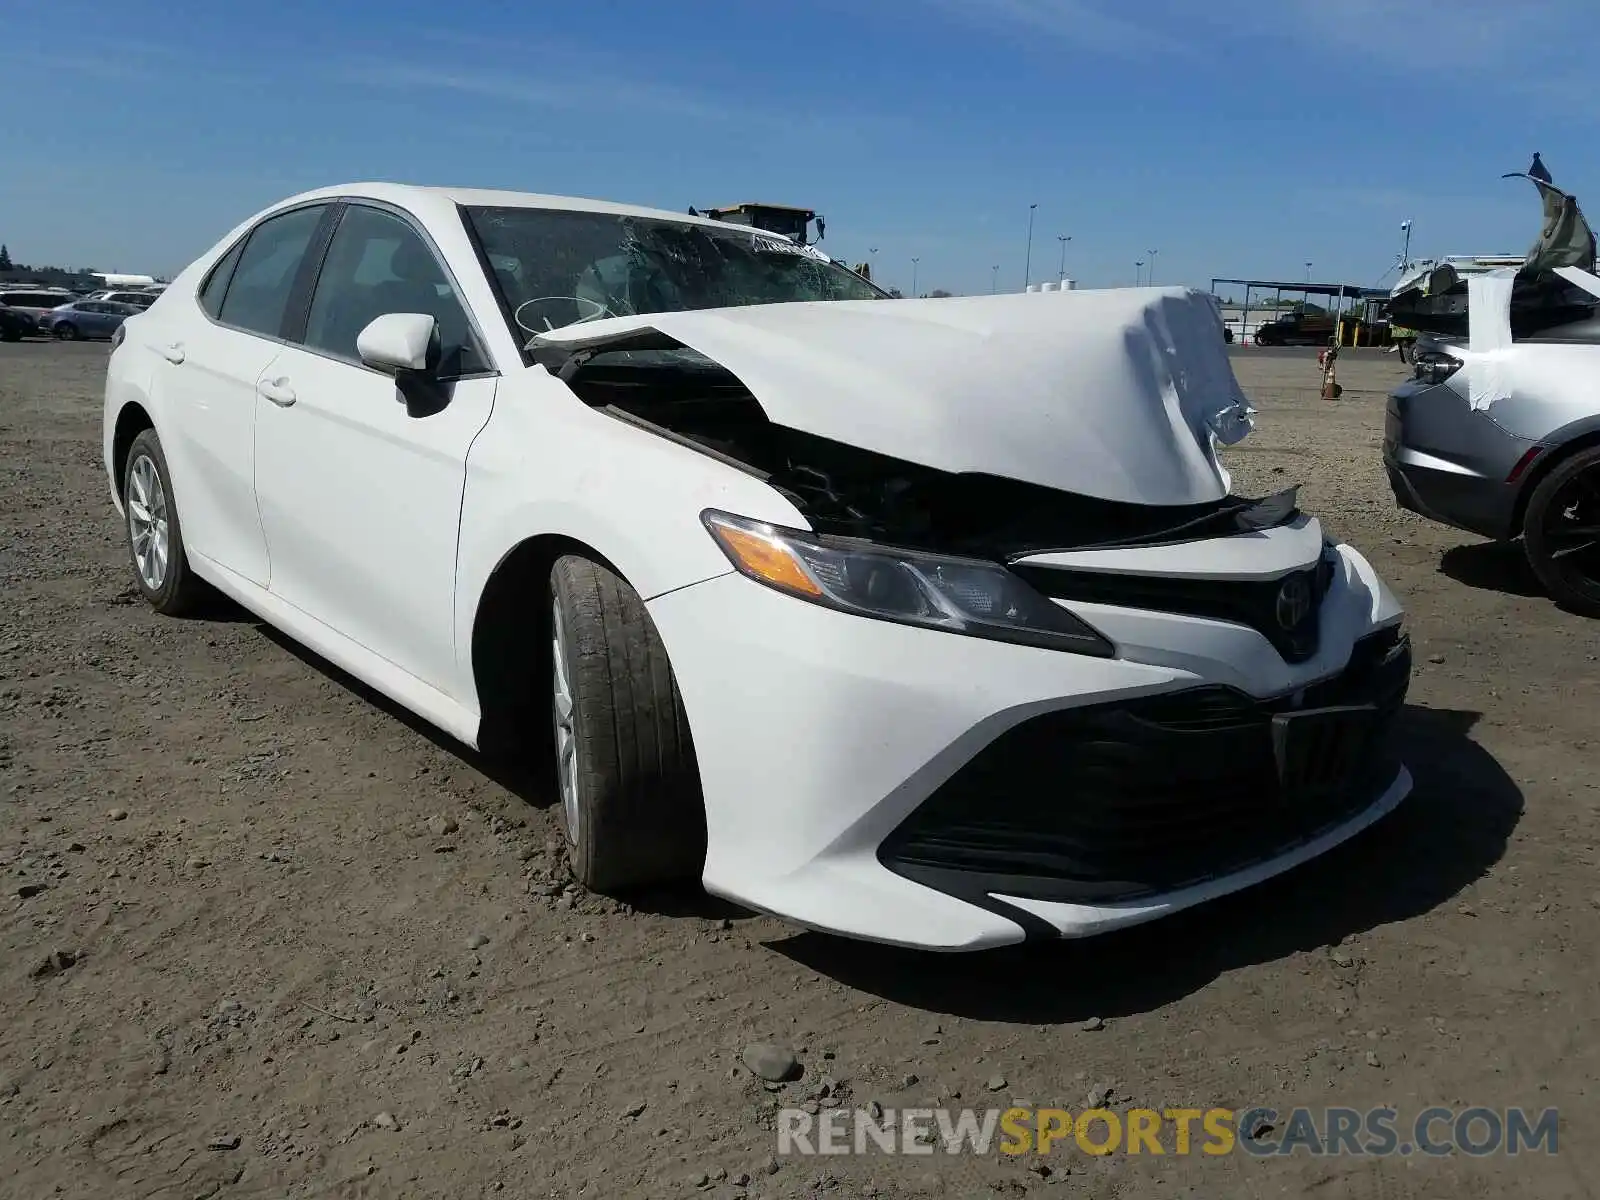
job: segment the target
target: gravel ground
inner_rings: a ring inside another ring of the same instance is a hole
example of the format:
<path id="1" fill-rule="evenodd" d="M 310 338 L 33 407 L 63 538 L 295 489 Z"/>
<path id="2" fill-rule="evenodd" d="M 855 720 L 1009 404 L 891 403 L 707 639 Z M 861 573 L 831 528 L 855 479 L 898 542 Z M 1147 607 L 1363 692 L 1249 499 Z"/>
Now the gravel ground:
<path id="1" fill-rule="evenodd" d="M 1235 353 L 1236 370 L 1261 409 L 1257 434 L 1228 455 L 1241 491 L 1303 484 L 1302 503 L 1367 552 L 1408 606 L 1418 655 L 1405 733 L 1418 790 L 1394 817 L 1324 860 L 1246 894 L 1129 934 L 970 958 L 923 956 L 842 942 L 682 896 L 630 909 L 565 887 L 549 795 L 493 776 L 472 757 L 231 607 L 203 620 L 161 620 L 139 603 L 98 457 L 105 346 L 34 342 L 0 347 L 0 756 L 0 1196 L 144 1197 L 811 1196 L 1577 1197 L 1594 1195 L 1600 903 L 1595 850 L 1600 631 L 1542 599 L 1517 555 L 1396 512 L 1378 463 L 1383 394 L 1402 370 L 1389 357 L 1346 355 L 1343 401 L 1322 402 L 1310 354 Z M 1112 1106 L 1375 1106 L 1560 1106 L 1557 1156 L 1404 1158 L 1167 1156 L 880 1156 L 774 1160 L 777 1105 L 1040 1104 L 1078 1108 L 1108 1088 Z M 757 1040 L 792 1048 L 805 1076 L 771 1093 L 740 1062 Z"/>

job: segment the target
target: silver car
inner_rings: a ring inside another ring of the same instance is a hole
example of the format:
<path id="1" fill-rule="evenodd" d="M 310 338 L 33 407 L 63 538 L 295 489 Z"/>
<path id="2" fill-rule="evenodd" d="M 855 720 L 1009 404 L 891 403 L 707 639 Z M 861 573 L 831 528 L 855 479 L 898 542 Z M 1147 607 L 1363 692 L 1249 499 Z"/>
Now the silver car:
<path id="1" fill-rule="evenodd" d="M 1424 294 L 1395 300 L 1396 320 L 1420 331 L 1413 377 L 1390 394 L 1382 455 L 1398 505 L 1434 520 L 1497 540 L 1521 538 L 1529 563 L 1554 600 L 1573 611 L 1600 616 L 1600 276 L 1595 275 L 1595 240 L 1574 199 L 1535 176 L 1545 204 L 1545 229 L 1523 267 L 1463 279 L 1437 278 Z"/>
<path id="2" fill-rule="evenodd" d="M 76 300 L 57 307 L 44 314 L 37 324 L 41 333 L 51 333 L 63 340 L 76 340 L 90 338 L 110 338 L 126 319 L 145 310 L 133 305 L 107 300 Z"/>

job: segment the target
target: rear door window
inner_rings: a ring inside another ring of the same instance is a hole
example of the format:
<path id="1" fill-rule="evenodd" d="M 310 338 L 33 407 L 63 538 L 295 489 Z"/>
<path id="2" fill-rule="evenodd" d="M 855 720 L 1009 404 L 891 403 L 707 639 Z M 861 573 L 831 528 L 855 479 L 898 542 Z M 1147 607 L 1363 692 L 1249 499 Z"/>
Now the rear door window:
<path id="1" fill-rule="evenodd" d="M 319 204 L 268 218 L 254 229 L 243 248 L 221 304 L 218 318 L 222 323 L 273 338 L 280 337 L 287 308 L 303 259 L 327 207 Z"/>

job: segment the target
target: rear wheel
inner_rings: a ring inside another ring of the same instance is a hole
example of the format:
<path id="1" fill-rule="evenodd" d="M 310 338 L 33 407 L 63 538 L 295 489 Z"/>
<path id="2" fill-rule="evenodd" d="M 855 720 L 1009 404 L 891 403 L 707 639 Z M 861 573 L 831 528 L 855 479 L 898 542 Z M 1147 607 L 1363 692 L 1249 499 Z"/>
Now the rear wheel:
<path id="1" fill-rule="evenodd" d="M 1529 500 L 1524 521 L 1524 548 L 1531 568 L 1558 604 L 1576 613 L 1600 617 L 1600 447 L 1590 447 L 1561 462 L 1538 484 Z"/>
<path id="2" fill-rule="evenodd" d="M 182 615 L 195 610 L 206 596 L 206 585 L 189 569 L 167 466 L 158 436 L 153 429 L 146 429 L 133 440 L 126 461 L 123 496 L 130 555 L 137 585 L 151 607 L 165 615 Z"/>
<path id="3" fill-rule="evenodd" d="M 54 335 L 61 340 L 80 340 L 80 332 L 76 326 L 69 322 L 58 322 L 54 327 Z"/>
<path id="4" fill-rule="evenodd" d="M 557 779 L 572 871 L 585 886 L 600 893 L 697 881 L 704 865 L 705 823 L 698 769 L 681 697 L 660 636 L 637 593 L 612 571 L 589 559 L 567 555 L 556 562 L 551 577 L 551 672 Z"/>

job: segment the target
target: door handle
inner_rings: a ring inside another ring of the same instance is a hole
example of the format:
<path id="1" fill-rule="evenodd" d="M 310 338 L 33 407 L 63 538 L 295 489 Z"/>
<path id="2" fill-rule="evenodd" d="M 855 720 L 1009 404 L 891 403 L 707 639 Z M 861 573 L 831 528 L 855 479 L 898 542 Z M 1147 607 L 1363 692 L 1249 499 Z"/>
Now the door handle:
<path id="1" fill-rule="evenodd" d="M 172 343 L 159 348 L 159 352 L 170 362 L 174 364 L 182 364 L 185 360 L 185 354 L 182 343 Z"/>
<path id="2" fill-rule="evenodd" d="M 276 405 L 283 407 L 289 407 L 296 402 L 297 397 L 285 378 L 281 378 L 274 380 L 262 380 L 257 385 L 257 390 L 259 394 Z"/>

